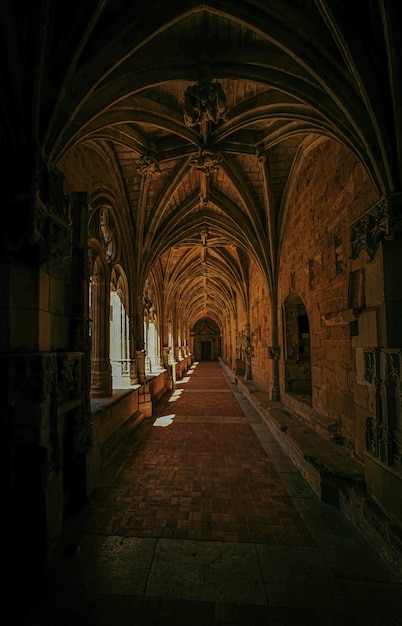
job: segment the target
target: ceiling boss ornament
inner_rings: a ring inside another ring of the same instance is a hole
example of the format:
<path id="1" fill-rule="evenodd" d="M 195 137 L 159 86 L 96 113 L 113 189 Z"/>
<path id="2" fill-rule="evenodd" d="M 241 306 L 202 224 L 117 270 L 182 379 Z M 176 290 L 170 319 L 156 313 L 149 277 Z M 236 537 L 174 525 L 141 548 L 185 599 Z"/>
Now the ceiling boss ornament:
<path id="1" fill-rule="evenodd" d="M 218 169 L 223 159 L 222 155 L 214 151 L 207 147 L 208 135 L 209 126 L 211 122 L 217 124 L 221 121 L 225 121 L 228 117 L 229 110 L 226 104 L 226 97 L 220 82 L 213 82 L 209 79 L 201 79 L 199 83 L 189 86 L 186 90 L 184 96 L 184 110 L 183 112 L 185 125 L 189 128 L 200 124 L 200 128 L 204 142 L 204 146 L 200 149 L 198 154 L 191 162 L 191 166 L 209 176 Z"/>
<path id="2" fill-rule="evenodd" d="M 207 175 L 211 174 L 215 171 L 219 169 L 219 166 L 223 159 L 222 155 L 218 153 L 215 153 L 206 148 L 201 148 L 196 158 L 191 161 L 191 166 Z"/>
<path id="3" fill-rule="evenodd" d="M 140 159 L 139 164 L 137 168 L 137 173 L 143 176 L 150 174 L 150 175 L 157 174 L 157 175 L 161 173 L 161 171 L 158 164 L 156 155 L 151 153 L 147 153 L 142 155 Z"/>
<path id="4" fill-rule="evenodd" d="M 203 79 L 197 84 L 191 85 L 186 89 L 184 97 L 184 119 L 186 126 L 191 127 L 206 121 L 210 121 L 216 124 L 227 119 L 229 110 L 226 104 L 226 97 L 220 82 L 213 82 L 208 79 Z"/>

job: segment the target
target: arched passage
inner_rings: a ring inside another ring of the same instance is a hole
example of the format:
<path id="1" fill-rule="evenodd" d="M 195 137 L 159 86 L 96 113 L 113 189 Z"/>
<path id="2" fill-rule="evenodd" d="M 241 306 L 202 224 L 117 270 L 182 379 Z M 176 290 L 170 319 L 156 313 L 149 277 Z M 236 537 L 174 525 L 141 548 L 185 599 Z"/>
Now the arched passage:
<path id="1" fill-rule="evenodd" d="M 221 336 L 219 328 L 213 320 L 209 318 L 203 318 L 194 325 L 193 332 L 193 340 L 194 344 L 193 351 L 196 361 L 205 360 L 215 360 L 221 354 Z"/>

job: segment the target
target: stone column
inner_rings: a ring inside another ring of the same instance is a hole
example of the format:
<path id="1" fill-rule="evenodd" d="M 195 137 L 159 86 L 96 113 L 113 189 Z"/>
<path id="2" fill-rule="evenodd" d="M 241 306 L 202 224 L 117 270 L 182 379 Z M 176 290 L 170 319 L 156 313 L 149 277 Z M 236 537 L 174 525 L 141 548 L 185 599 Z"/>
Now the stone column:
<path id="1" fill-rule="evenodd" d="M 277 238 L 276 231 L 277 225 L 272 194 L 271 176 L 270 175 L 266 152 L 264 146 L 259 146 L 256 153 L 263 179 L 264 198 L 265 208 L 268 218 L 267 222 L 269 243 L 270 260 L 271 268 L 266 272 L 270 276 L 271 308 L 271 345 L 268 349 L 268 356 L 272 361 L 271 392 L 271 396 L 272 400 L 280 400 L 279 369 L 279 352 L 278 319 L 278 305 L 277 282 L 278 278 L 277 271 Z"/>
<path id="2" fill-rule="evenodd" d="M 146 384 L 145 361 L 144 332 L 144 308 L 142 296 L 138 296 L 137 300 L 136 315 L 135 335 L 136 357 L 136 365 L 138 381 L 141 384 Z"/>
<path id="3" fill-rule="evenodd" d="M 271 394 L 271 400 L 280 400 L 279 362 L 280 354 L 278 331 L 278 307 L 276 293 L 271 295 L 271 344 L 268 355 L 272 362 Z"/>
<path id="4" fill-rule="evenodd" d="M 88 230 L 87 226 L 88 214 L 87 194 L 82 192 L 71 193 L 71 202 L 70 213 L 72 225 L 72 252 L 71 279 L 75 288 L 72 291 L 72 309 L 71 350 L 84 353 L 84 374 L 83 389 L 86 395 L 86 402 L 89 403 L 89 396 L 91 381 L 91 346 L 89 324 L 89 272 L 88 249 Z"/>
<path id="5" fill-rule="evenodd" d="M 162 353 L 163 363 L 164 367 L 167 367 L 168 363 L 166 359 L 166 355 L 170 353 L 169 336 L 169 325 L 170 323 L 168 315 L 165 311 L 163 315 L 162 336 Z"/>
<path id="6" fill-rule="evenodd" d="M 5 550 L 6 570 L 11 573 L 7 561 L 10 555 L 12 564 L 23 562 L 26 570 L 44 563 L 59 539 L 66 505 L 76 504 L 86 490 L 85 468 L 80 462 L 91 443 L 86 420 L 88 412 L 88 364 L 83 362 L 89 348 L 85 289 L 87 277 L 85 228 L 87 215 L 83 196 L 74 196 L 71 216 L 69 202 L 63 192 L 63 180 L 59 173 L 49 168 L 32 145 L 17 154 L 8 153 L 7 158 L 17 176 L 4 181 L 8 186 L 0 198 L 0 210 L 4 226 L 0 233 L 0 280 L 4 292 L 0 304 L 0 316 L 4 327 L 11 329 L 0 340 L 2 383 L 0 410 L 5 426 L 0 446 L 3 469 L 3 505 L 7 513 L 5 534 L 7 538 Z"/>
<path id="7" fill-rule="evenodd" d="M 145 384 L 146 382 L 145 359 L 145 351 L 143 350 L 137 350 L 136 353 L 136 366 L 138 379 L 140 384 Z"/>
<path id="8" fill-rule="evenodd" d="M 104 275 L 94 274 L 92 285 L 92 345 L 91 374 L 91 397 L 107 397 L 112 395 L 112 374 L 110 360 L 110 343 L 109 322 L 110 294 L 109 281 L 105 279 Z"/>
<path id="9" fill-rule="evenodd" d="M 252 350 L 250 332 L 250 323 L 246 323 L 245 331 L 246 347 L 245 345 L 246 353 L 245 357 L 246 361 L 246 366 L 245 377 L 250 380 L 253 378 L 252 373 Z M 248 316 L 249 318 L 249 313 Z"/>
<path id="10" fill-rule="evenodd" d="M 80 383 L 76 392 L 80 395 L 80 407 L 76 412 L 74 418 L 74 446 L 70 453 L 72 457 L 68 462 L 70 469 L 70 479 L 73 499 L 73 504 L 80 505 L 84 503 L 89 491 L 90 475 L 88 467 L 88 453 L 92 446 L 92 432 L 90 398 L 91 376 L 91 345 L 89 329 L 89 278 L 88 247 L 88 206 L 86 193 L 78 192 L 71 194 L 70 214 L 72 227 L 72 246 L 71 281 L 74 286 L 72 293 L 72 309 L 71 348 L 73 352 L 82 353 L 82 365 L 73 354 L 63 361 L 63 371 L 80 373 Z M 59 362 L 59 379 L 62 380 L 61 367 Z M 59 389 L 59 403 L 61 398 Z"/>
<path id="11" fill-rule="evenodd" d="M 139 379 L 137 371 L 137 365 L 135 343 L 136 320 L 133 321 L 133 316 L 130 316 L 129 325 L 129 358 L 130 380 L 130 385 L 136 385 L 139 383 Z"/>

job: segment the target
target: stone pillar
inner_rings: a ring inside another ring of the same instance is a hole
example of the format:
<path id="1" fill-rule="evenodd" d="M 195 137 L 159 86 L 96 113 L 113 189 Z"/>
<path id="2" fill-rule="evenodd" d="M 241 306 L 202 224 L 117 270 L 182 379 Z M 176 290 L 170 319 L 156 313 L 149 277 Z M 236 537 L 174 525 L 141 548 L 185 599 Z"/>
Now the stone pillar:
<path id="1" fill-rule="evenodd" d="M 271 299 L 271 345 L 269 348 L 268 355 L 272 362 L 271 392 L 271 400 L 280 400 L 280 390 L 279 367 L 280 350 L 279 346 L 278 327 L 278 308 L 276 295 L 272 294 Z"/>
<path id="2" fill-rule="evenodd" d="M 84 352 L 85 372 L 84 388 L 89 398 L 90 384 L 90 369 L 91 345 L 89 327 L 89 281 L 88 246 L 87 242 L 88 238 L 87 226 L 88 214 L 87 193 L 71 193 L 71 201 L 70 214 L 73 232 L 72 237 L 72 249 L 71 280 L 75 287 L 72 293 L 72 316 L 71 341 L 71 350 Z"/>
<path id="3" fill-rule="evenodd" d="M 69 451 L 72 458 L 67 459 L 71 474 L 69 478 L 72 494 L 73 504 L 80 505 L 85 501 L 89 491 L 88 453 L 92 445 L 91 409 L 90 404 L 91 370 L 91 345 L 89 329 L 89 275 L 88 252 L 88 209 L 86 193 L 71 193 L 70 204 L 70 213 L 72 228 L 72 248 L 71 281 L 74 286 L 72 297 L 71 351 L 82 353 L 82 362 L 77 361 L 73 356 L 63 362 L 63 369 L 70 371 L 79 371 L 81 377 L 80 386 L 78 390 L 81 396 L 80 408 L 75 412 L 73 425 L 69 425 L 75 433 L 73 449 Z M 68 420 L 72 421 L 71 414 Z"/>
<path id="4" fill-rule="evenodd" d="M 169 358 L 170 353 L 170 349 L 168 346 L 164 346 L 166 347 L 163 347 L 163 367 L 166 369 L 168 369 L 170 364 L 170 356 Z"/>
<path id="5" fill-rule="evenodd" d="M 173 375 L 170 357 L 170 347 L 164 345 L 163 350 L 163 365 L 167 372 L 167 386 L 170 391 L 173 387 L 174 382 L 173 381 Z"/>
<path id="6" fill-rule="evenodd" d="M 175 361 L 171 363 L 171 373 L 172 389 L 176 383 L 177 378 L 177 374 L 176 370 L 177 366 L 177 362 Z"/>
<path id="7" fill-rule="evenodd" d="M 383 263 L 384 289 L 385 325 L 386 345 L 390 347 L 402 347 L 402 296 L 401 279 L 402 257 L 402 238 L 397 238 L 392 240 L 384 240 L 382 245 Z"/>
<path id="8" fill-rule="evenodd" d="M 96 272 L 93 276 L 92 287 L 92 348 L 91 371 L 91 397 L 107 397 L 112 395 L 112 375 L 110 359 L 110 344 L 109 321 L 110 295 L 109 281 L 105 280 L 103 273 Z"/>
<path id="9" fill-rule="evenodd" d="M 130 316 L 129 325 L 129 357 L 130 385 L 135 385 L 139 384 L 139 379 L 137 371 L 137 365 L 135 343 L 136 320 L 133 321 L 133 316 Z"/>
<path id="10" fill-rule="evenodd" d="M 251 343 L 250 330 L 250 325 L 248 322 L 245 329 L 246 347 L 245 345 L 246 354 L 245 352 L 246 368 L 245 375 L 246 379 L 252 380 L 253 376 L 252 375 L 252 356 L 253 356 Z M 247 316 L 249 317 L 249 313 Z"/>
<path id="11" fill-rule="evenodd" d="M 143 350 L 137 350 L 136 353 L 136 366 L 138 379 L 140 384 L 145 384 L 146 382 L 145 359 L 145 351 Z"/>
<path id="12" fill-rule="evenodd" d="M 235 319 L 235 327 L 236 349 L 235 367 L 234 371 L 235 375 L 244 376 L 246 371 L 246 367 L 244 355 L 244 345 L 245 341 L 244 336 L 244 331 L 242 332 L 238 331 L 238 327 L 237 316 Z"/>
<path id="13" fill-rule="evenodd" d="M 142 295 L 139 295 L 136 300 L 135 323 L 135 349 L 136 371 L 138 383 L 142 385 L 146 384 L 145 359 L 144 332 L 144 307 Z"/>
<path id="14" fill-rule="evenodd" d="M 48 168 L 32 145 L 20 153 L 6 155 L 17 175 L 4 182 L 8 187 L 0 198 L 0 213 L 4 227 L 0 231 L 0 279 L 3 289 L 0 313 L 4 328 L 9 327 L 10 333 L 0 339 L 0 359 L 1 379 L 0 412 L 5 426 L 0 445 L 2 469 L 4 508 L 7 512 L 5 533 L 7 540 L 4 552 L 8 576 L 13 575 L 7 560 L 18 569 L 18 579 L 22 573 L 17 564 L 24 562 L 24 572 L 34 575 L 34 568 L 42 565 L 55 547 L 60 536 L 64 511 L 86 495 L 85 454 L 91 444 L 88 417 L 88 399 L 89 379 L 88 362 L 89 348 L 87 311 L 86 214 L 84 194 L 73 194 L 71 207 L 63 192 L 63 180 L 58 172 Z"/>
<path id="15" fill-rule="evenodd" d="M 272 191 L 271 180 L 265 147 L 261 144 L 257 149 L 256 155 L 258 160 L 263 180 L 264 200 L 266 213 L 269 217 L 268 222 L 267 220 L 271 269 L 269 272 L 271 275 L 271 287 L 269 290 L 271 293 L 271 346 L 268 347 L 268 356 L 272 361 L 271 390 L 271 400 L 280 400 L 279 367 L 279 352 L 278 317 L 277 274 L 276 270 L 277 264 L 277 250 L 276 219 L 274 213 L 274 204 L 272 196 Z"/>
<path id="16" fill-rule="evenodd" d="M 194 330 L 191 330 L 190 333 L 190 352 L 193 356 L 192 357 L 194 361 L 195 350 L 194 341 L 194 337 L 195 335 Z"/>
<path id="17" fill-rule="evenodd" d="M 380 345 L 387 347 L 398 346 L 402 345 L 402 324 L 400 312 L 402 303 L 402 291 L 400 287 L 400 271 L 402 259 L 402 241 L 400 236 L 402 231 L 402 193 L 385 195 L 374 205 L 367 210 L 356 222 L 351 225 L 351 237 L 352 259 L 357 259 L 363 250 L 366 254 L 366 260 L 368 264 L 372 262 L 379 248 L 381 248 L 383 270 L 382 274 L 383 282 L 383 305 L 379 312 L 378 327 Z"/>
<path id="18" fill-rule="evenodd" d="M 170 321 L 168 316 L 165 311 L 163 318 L 162 333 L 162 354 L 163 364 L 166 369 L 169 363 L 169 356 L 171 348 L 169 344 L 170 337 L 169 336 L 169 331 Z"/>

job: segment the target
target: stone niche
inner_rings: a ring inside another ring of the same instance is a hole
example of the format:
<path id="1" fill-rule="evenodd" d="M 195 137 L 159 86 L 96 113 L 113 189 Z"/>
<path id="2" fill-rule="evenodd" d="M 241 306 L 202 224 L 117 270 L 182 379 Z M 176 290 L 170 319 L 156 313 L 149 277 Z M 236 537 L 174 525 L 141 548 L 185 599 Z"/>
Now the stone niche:
<path id="1" fill-rule="evenodd" d="M 310 333 L 309 322 L 305 307 L 301 299 L 296 294 L 292 294 L 285 299 L 284 308 L 286 347 L 285 370 L 285 386 L 287 392 L 311 392 L 311 369 L 310 346 Z"/>

